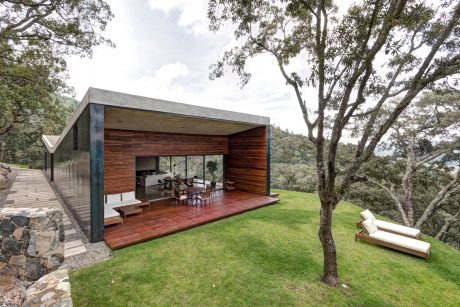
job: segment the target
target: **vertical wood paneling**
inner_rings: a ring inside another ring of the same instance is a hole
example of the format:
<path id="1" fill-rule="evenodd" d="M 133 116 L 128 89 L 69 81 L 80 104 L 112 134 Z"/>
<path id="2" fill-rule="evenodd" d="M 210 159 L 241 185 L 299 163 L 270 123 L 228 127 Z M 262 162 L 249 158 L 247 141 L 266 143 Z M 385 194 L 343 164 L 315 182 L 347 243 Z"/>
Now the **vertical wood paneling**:
<path id="1" fill-rule="evenodd" d="M 228 147 L 229 152 L 227 160 L 227 179 L 235 182 L 235 186 L 237 190 L 266 195 L 267 191 L 267 131 L 265 126 L 259 127 L 228 136 Z"/>

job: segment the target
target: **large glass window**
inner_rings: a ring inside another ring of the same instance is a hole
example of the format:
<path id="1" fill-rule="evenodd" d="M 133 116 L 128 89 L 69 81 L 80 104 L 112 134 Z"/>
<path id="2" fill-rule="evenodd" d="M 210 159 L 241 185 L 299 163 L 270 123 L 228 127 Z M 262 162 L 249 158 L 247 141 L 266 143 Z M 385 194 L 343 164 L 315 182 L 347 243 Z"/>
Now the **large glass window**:
<path id="1" fill-rule="evenodd" d="M 169 156 L 161 156 L 159 159 L 159 167 L 160 171 L 166 172 L 170 172 L 172 170 L 171 167 L 170 163 L 171 161 L 171 157 Z"/>
<path id="2" fill-rule="evenodd" d="M 187 156 L 187 177 L 192 178 L 197 177 L 198 181 L 198 183 L 203 183 L 204 176 L 203 171 L 203 156 Z"/>
<path id="3" fill-rule="evenodd" d="M 172 169 L 174 176 L 182 178 L 185 178 L 186 176 L 186 167 L 185 162 L 186 164 L 185 156 L 173 156 L 172 159 Z"/>
<path id="4" fill-rule="evenodd" d="M 217 182 L 217 186 L 222 186 L 223 184 L 223 155 L 206 155 L 205 158 L 205 180 L 210 183 L 213 179 Z M 217 167 L 216 170 L 215 170 L 212 175 L 210 168 L 209 167 L 209 161 L 214 161 Z M 213 177 L 214 174 L 214 179 Z"/>
<path id="5" fill-rule="evenodd" d="M 186 178 L 194 178 L 196 175 L 199 184 L 211 184 L 211 181 L 216 180 L 216 188 L 222 188 L 224 176 L 223 171 L 223 155 L 210 155 L 202 156 L 161 156 L 159 159 L 159 166 L 161 171 L 169 172 L 171 170 L 175 177 Z M 216 169 L 211 172 L 207 164 L 209 160 L 215 163 Z"/>

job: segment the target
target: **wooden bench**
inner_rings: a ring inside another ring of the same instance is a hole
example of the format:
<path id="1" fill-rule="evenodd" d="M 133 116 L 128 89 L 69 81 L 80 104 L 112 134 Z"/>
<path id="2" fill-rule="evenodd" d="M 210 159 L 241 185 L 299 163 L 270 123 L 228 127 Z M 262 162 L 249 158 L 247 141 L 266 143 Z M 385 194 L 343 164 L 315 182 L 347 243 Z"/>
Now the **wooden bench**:
<path id="1" fill-rule="evenodd" d="M 123 227 L 123 218 L 119 216 L 114 216 L 116 217 L 112 217 L 106 218 L 104 220 L 104 226 L 106 226 L 121 223 Z"/>

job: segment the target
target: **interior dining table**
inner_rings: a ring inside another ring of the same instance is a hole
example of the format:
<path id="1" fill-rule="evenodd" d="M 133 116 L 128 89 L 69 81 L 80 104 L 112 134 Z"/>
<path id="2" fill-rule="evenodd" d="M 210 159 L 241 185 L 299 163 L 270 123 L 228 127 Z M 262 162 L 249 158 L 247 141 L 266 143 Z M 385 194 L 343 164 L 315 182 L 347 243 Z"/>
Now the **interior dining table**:
<path id="1" fill-rule="evenodd" d="M 188 181 L 188 180 L 192 180 L 195 178 L 167 178 L 169 177 L 163 179 L 163 180 L 165 184 L 165 188 L 171 190 L 172 190 L 174 184 L 179 181 L 183 181 L 184 183 Z"/>

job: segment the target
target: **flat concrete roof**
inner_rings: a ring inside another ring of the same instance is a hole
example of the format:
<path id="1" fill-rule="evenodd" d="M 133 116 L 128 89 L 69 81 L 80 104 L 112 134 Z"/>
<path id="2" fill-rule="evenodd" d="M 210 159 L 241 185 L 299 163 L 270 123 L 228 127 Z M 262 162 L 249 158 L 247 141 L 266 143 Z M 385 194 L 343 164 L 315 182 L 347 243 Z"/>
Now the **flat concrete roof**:
<path id="1" fill-rule="evenodd" d="M 270 118 L 268 117 L 205 107 L 145 97 L 90 87 L 82 100 L 78 106 L 73 116 L 57 140 L 53 142 L 47 137 L 43 136 L 42 138 L 49 152 L 53 153 L 64 137 L 72 127 L 88 104 L 92 103 L 110 106 L 112 110 L 130 109 L 143 111 L 142 113 L 152 112 L 157 114 L 164 114 L 163 118 L 170 118 L 176 116 L 182 118 L 186 117 L 195 119 L 189 123 L 191 128 L 189 133 L 193 134 L 204 130 L 206 120 L 213 122 L 214 128 L 221 122 L 223 126 L 215 131 L 215 135 L 225 135 L 224 126 L 228 128 L 228 134 L 231 134 L 260 126 L 270 125 Z M 129 125 L 120 121 L 119 125 L 119 129 L 141 130 L 154 131 L 154 126 L 142 130 L 140 125 Z M 206 134 L 213 134 L 212 124 L 208 126 Z M 187 122 L 179 130 L 170 132 L 183 132 L 186 128 Z M 117 125 L 111 122 L 109 127 L 116 129 Z M 133 123 L 137 120 L 128 116 Z M 203 123 L 200 131 L 198 123 Z M 192 126 L 198 132 L 193 132 Z"/>

